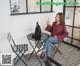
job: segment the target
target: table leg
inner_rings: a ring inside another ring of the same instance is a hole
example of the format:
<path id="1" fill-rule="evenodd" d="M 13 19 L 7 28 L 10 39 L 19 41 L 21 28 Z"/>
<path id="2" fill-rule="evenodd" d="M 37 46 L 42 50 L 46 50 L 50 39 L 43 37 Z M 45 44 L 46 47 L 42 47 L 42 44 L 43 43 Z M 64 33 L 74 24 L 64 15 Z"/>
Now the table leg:
<path id="1" fill-rule="evenodd" d="M 35 48 L 34 48 L 31 42 L 30 43 L 30 39 L 29 42 L 31 45 L 33 49 L 33 50 L 28 59 L 28 61 L 31 57 L 34 51 L 36 53 L 35 49 L 37 46 L 39 44 L 39 40 L 37 43 L 35 47 Z"/>
<path id="2" fill-rule="evenodd" d="M 28 60 L 30 59 L 34 51 L 36 55 L 38 60 L 39 60 L 39 61 L 41 65 L 42 66 L 42 64 L 35 50 L 35 49 L 37 46 L 39 44 L 39 40 L 37 43 L 35 47 L 35 48 L 34 48 L 30 40 L 28 39 L 29 42 L 33 49 L 33 51 L 29 57 Z"/>
<path id="3" fill-rule="evenodd" d="M 42 44 L 38 50 L 37 53 L 41 51 L 41 50 L 44 48 L 40 49 L 42 45 L 43 47 L 43 44 L 45 40 L 44 40 L 40 42 L 42 43 Z"/>

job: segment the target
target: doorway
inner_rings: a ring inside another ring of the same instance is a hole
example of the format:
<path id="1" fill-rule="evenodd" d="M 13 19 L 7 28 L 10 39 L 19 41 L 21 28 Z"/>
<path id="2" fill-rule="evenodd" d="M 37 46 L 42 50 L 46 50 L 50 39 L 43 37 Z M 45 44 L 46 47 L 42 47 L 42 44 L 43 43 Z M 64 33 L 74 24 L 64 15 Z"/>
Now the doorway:
<path id="1" fill-rule="evenodd" d="M 65 40 L 66 43 L 75 47 L 80 48 L 80 4 L 75 4 L 77 5 L 73 4 L 75 5 L 64 5 L 63 12 L 65 15 L 65 22 L 67 29 L 67 30 L 69 33 L 67 40 Z M 64 0 L 64 2 L 72 2 L 79 3 L 80 1 L 80 0 Z"/>

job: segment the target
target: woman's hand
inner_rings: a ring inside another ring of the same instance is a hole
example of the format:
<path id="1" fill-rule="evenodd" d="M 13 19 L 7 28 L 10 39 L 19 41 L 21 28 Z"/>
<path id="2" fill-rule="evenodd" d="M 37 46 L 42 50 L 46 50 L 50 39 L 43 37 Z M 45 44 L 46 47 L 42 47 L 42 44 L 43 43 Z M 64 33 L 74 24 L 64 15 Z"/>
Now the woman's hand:
<path id="1" fill-rule="evenodd" d="M 47 22 L 47 26 L 51 25 L 49 21 Z"/>
<path id="2" fill-rule="evenodd" d="M 57 36 L 54 37 L 57 38 Z"/>

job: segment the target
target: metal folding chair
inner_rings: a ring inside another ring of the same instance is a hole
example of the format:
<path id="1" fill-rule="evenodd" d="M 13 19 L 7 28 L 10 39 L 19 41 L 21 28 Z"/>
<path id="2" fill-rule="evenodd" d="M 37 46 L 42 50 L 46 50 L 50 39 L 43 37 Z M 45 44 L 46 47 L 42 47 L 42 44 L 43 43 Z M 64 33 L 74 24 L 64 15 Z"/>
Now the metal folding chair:
<path id="1" fill-rule="evenodd" d="M 22 58 L 23 56 L 27 59 L 25 55 L 24 55 L 27 50 L 28 52 L 28 45 L 26 44 L 22 44 L 16 45 L 10 33 L 9 32 L 7 38 L 13 51 L 16 55 L 17 56 L 13 59 L 15 60 L 16 58 L 17 60 L 15 64 L 14 65 L 16 65 L 16 63 L 20 60 L 27 66 L 28 66 L 24 60 Z M 19 59 L 17 59 L 17 58 L 18 58 Z"/>

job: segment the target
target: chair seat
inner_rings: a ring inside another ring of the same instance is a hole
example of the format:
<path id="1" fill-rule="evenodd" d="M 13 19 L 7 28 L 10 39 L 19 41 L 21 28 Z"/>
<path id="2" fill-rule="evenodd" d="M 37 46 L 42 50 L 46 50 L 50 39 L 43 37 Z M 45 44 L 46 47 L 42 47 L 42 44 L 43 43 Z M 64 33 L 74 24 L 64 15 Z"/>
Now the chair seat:
<path id="1" fill-rule="evenodd" d="M 22 51 L 20 52 L 24 51 L 28 51 L 28 45 L 26 44 L 22 44 L 14 46 L 14 50 L 17 52 L 19 52 Z"/>

